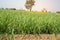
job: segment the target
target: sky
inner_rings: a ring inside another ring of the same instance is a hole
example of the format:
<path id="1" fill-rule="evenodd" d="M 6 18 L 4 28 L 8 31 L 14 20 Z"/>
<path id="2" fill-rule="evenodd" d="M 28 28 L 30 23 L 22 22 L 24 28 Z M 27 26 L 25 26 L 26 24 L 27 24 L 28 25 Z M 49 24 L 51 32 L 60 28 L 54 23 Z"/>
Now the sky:
<path id="1" fill-rule="evenodd" d="M 41 11 L 41 9 L 46 8 L 47 11 L 53 11 L 51 12 L 60 11 L 60 0 L 35 0 L 35 4 L 32 9 L 32 10 L 37 11 Z M 25 5 L 26 0 L 0 0 L 0 8 L 11 8 L 22 9 L 26 9 L 24 5 Z"/>

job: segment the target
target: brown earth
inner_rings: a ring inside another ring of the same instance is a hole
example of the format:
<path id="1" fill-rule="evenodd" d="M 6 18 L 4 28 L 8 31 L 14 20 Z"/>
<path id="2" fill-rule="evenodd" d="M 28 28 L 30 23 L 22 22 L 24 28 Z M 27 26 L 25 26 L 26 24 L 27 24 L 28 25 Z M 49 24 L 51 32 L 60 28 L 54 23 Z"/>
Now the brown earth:
<path id="1" fill-rule="evenodd" d="M 43 34 L 37 35 L 33 35 L 29 34 L 31 35 L 14 35 L 15 39 L 16 40 L 60 40 L 60 34 L 54 35 L 56 34 Z M 5 35 L 1 35 L 0 38 L 0 40 L 8 40 L 8 35 L 3 36 Z"/>

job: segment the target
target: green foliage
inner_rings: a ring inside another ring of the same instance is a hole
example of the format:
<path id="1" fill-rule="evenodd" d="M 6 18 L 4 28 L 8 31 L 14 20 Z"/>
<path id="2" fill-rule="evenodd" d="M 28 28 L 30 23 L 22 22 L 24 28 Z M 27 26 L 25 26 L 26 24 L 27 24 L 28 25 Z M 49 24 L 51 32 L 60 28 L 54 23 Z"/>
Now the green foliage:
<path id="1" fill-rule="evenodd" d="M 10 10 L 0 10 L 0 34 L 8 33 L 9 34 L 13 34 L 11 35 L 16 34 L 46 34 L 44 33 L 49 34 L 51 34 L 56 33 L 54 34 L 60 33 L 60 14 L 52 13 L 47 13 L 43 14 L 39 12 L 30 12 L 24 11 Z"/>

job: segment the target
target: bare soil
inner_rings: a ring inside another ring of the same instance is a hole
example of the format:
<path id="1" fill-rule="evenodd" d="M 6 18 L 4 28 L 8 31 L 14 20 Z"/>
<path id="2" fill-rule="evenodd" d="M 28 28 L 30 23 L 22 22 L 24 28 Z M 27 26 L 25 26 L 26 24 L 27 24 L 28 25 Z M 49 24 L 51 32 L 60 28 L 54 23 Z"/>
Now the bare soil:
<path id="1" fill-rule="evenodd" d="M 22 35 L 16 34 L 18 35 L 14 35 L 15 39 L 16 40 L 60 40 L 60 34 L 54 35 L 56 34 L 46 34 L 34 35 L 29 34 L 31 35 L 26 34 L 28 35 Z M 8 40 L 8 35 L 3 36 L 5 35 L 1 35 L 0 38 L 0 40 Z"/>

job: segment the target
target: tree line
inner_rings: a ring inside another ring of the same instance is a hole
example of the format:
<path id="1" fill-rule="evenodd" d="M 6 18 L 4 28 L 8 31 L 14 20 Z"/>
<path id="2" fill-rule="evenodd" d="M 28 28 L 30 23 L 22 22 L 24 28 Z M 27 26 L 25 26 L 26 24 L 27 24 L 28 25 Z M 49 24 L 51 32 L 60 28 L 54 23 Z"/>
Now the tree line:
<path id="1" fill-rule="evenodd" d="M 0 10 L 16 10 L 16 8 L 0 8 Z"/>

